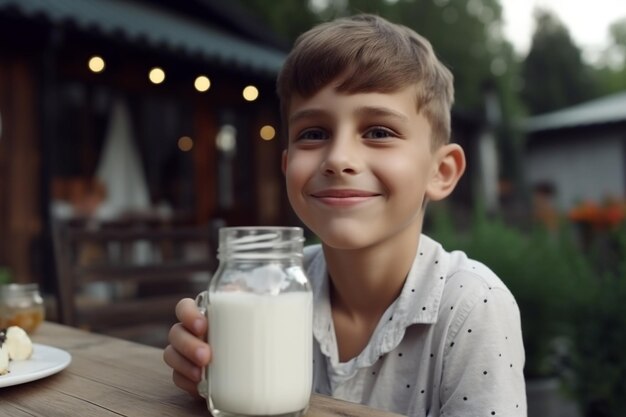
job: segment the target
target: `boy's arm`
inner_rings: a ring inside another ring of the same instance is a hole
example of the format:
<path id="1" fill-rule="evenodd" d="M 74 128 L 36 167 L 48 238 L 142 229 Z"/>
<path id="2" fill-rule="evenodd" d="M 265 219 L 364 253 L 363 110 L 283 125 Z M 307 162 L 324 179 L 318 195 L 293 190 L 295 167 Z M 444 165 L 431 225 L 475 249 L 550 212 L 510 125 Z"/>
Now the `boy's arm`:
<path id="1" fill-rule="evenodd" d="M 471 298 L 463 300 L 467 314 L 465 318 L 457 317 L 462 323 L 456 332 L 449 334 L 444 362 L 440 396 L 441 400 L 441 415 L 449 417 L 464 416 L 527 416 L 526 405 L 525 384 L 523 372 L 524 354 L 519 310 L 511 293 L 504 287 L 486 287 L 482 290 L 475 292 Z"/>

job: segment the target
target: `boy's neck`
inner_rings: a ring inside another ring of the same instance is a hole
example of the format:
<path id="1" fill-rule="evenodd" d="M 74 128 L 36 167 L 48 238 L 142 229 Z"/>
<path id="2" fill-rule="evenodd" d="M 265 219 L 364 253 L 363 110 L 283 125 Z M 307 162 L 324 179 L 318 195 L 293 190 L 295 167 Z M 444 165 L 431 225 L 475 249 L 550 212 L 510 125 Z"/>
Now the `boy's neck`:
<path id="1" fill-rule="evenodd" d="M 408 227 L 403 232 L 389 240 L 372 247 L 356 250 L 347 250 L 335 249 L 324 245 L 324 251 L 330 282 L 332 308 L 350 316 L 363 318 L 378 321 L 385 311 L 400 294 L 409 271 L 413 263 L 419 242 L 421 228 Z"/>

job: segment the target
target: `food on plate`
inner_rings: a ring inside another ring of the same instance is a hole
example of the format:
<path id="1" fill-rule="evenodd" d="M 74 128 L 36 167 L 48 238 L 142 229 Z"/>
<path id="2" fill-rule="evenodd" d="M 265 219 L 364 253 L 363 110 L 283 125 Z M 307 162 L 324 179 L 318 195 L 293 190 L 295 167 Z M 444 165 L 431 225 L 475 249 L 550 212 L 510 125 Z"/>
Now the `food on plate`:
<path id="1" fill-rule="evenodd" d="M 12 326 L 7 329 L 5 344 L 7 345 L 10 359 L 15 360 L 25 360 L 31 357 L 33 350 L 33 346 L 30 338 L 23 328 L 16 326 Z"/>
<path id="2" fill-rule="evenodd" d="M 8 328 L 0 330 L 0 375 L 5 375 L 8 371 L 9 360 L 25 360 L 31 358 L 33 351 L 33 345 L 27 333 L 21 328 L 17 326 L 12 326 Z"/>

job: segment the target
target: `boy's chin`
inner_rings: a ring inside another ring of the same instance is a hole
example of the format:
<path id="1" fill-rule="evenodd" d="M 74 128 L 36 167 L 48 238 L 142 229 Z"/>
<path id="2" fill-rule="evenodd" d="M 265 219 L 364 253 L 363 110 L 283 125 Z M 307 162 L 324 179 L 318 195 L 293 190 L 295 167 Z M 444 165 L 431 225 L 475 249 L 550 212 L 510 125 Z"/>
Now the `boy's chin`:
<path id="1" fill-rule="evenodd" d="M 376 224 L 372 222 L 365 224 L 361 222 L 332 222 L 332 221 L 318 227 L 311 225 L 309 227 L 321 241 L 325 247 L 340 250 L 365 250 L 374 248 L 387 243 L 393 246 L 395 242 L 406 242 L 414 240 L 421 232 L 420 222 L 415 222 L 401 225 L 399 224 Z"/>
<path id="2" fill-rule="evenodd" d="M 326 247 L 338 250 L 359 250 L 374 246 L 383 239 L 371 231 L 364 228 L 366 230 L 346 230 L 346 228 L 331 230 L 326 229 L 324 230 L 319 230 L 316 234 Z"/>

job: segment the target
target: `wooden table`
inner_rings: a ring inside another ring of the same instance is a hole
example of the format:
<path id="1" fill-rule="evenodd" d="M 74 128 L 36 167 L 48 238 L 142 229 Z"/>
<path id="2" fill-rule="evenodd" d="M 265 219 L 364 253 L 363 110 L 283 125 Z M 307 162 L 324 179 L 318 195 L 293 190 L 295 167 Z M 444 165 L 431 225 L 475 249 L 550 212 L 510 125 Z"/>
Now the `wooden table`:
<path id="1" fill-rule="evenodd" d="M 162 361 L 162 350 L 106 336 L 85 332 L 69 327 L 46 322 L 33 335 L 34 342 L 57 347 L 68 351 L 72 356 L 72 362 L 69 367 L 57 374 L 43 379 L 0 389 L 0 417 L 107 416 L 171 416 L 176 417 L 209 416 L 205 403 L 195 399 L 180 390 L 172 383 L 170 370 Z M 314 394 L 307 417 L 390 417 L 398 415 Z"/>

